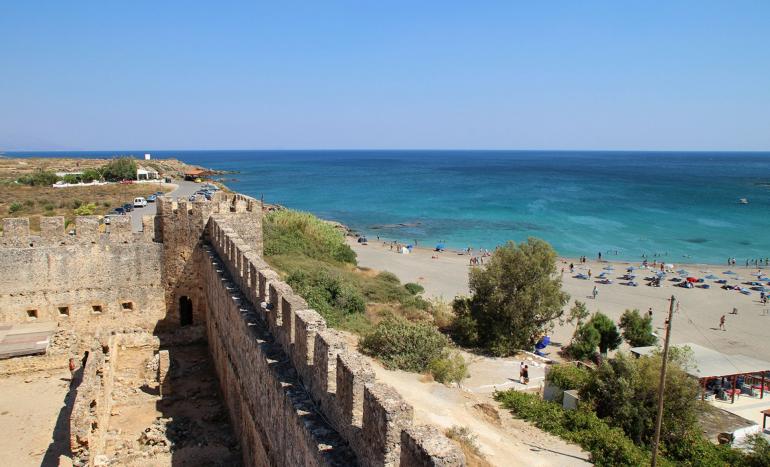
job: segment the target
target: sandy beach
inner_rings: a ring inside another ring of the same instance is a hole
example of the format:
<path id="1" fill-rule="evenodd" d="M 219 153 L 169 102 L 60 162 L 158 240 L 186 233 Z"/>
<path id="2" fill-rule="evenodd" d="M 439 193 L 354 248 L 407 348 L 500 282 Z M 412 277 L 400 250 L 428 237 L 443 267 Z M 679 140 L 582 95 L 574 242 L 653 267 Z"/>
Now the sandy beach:
<path id="1" fill-rule="evenodd" d="M 563 288 L 571 297 L 570 303 L 577 299 L 585 302 L 591 312 L 599 310 L 617 322 L 625 309 L 637 309 L 644 313 L 652 306 L 654 328 L 660 334 L 667 314 L 670 296 L 674 294 L 679 304 L 679 311 L 675 313 L 672 329 L 672 343 L 677 344 L 690 342 L 731 354 L 741 354 L 770 361 L 770 316 L 763 313 L 770 305 L 762 306 L 758 291 L 746 296 L 736 291 L 722 289 L 711 281 L 711 289 L 675 287 L 668 279 L 663 281 L 661 287 L 648 287 L 642 279 L 653 272 L 636 270 L 638 287 L 624 286 L 618 278 L 624 274 L 628 266 L 639 266 L 638 263 L 589 261 L 581 266 L 575 260 L 575 274 L 569 274 L 569 259 L 560 259 L 556 269 L 564 268 Z M 417 249 L 407 255 L 397 253 L 381 241 L 373 241 L 366 245 L 358 244 L 354 238 L 348 238 L 349 243 L 357 254 L 360 266 L 389 271 L 397 275 L 403 282 L 415 282 L 425 286 L 425 296 L 451 301 L 456 295 L 468 295 L 467 275 L 469 268 L 469 256 L 447 251 L 439 253 L 424 249 Z M 729 280 L 729 285 L 755 279 L 756 269 L 746 269 L 740 265 L 732 266 L 686 264 L 682 265 L 675 264 L 676 269 L 682 267 L 697 277 L 713 274 Z M 580 272 L 586 273 L 590 268 L 594 277 L 610 264 L 615 268 L 610 274 L 613 284 L 602 284 L 593 280 L 578 279 L 573 276 Z M 551 336 L 554 343 L 568 343 L 575 326 L 558 324 Z M 717 329 L 721 315 L 726 315 L 726 331 Z M 599 292 L 595 301 L 590 295 L 595 285 Z M 738 272 L 737 276 L 723 275 L 728 269 Z M 738 315 L 729 314 L 736 307 Z"/>

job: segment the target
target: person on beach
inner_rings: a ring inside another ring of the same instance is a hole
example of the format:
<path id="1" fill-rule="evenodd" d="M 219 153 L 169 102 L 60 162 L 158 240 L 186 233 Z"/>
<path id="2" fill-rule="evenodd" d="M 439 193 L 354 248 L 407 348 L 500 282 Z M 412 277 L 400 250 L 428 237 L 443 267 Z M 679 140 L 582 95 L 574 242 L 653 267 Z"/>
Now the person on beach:
<path id="1" fill-rule="evenodd" d="M 525 365 L 522 371 L 522 384 L 527 385 L 529 382 L 528 365 Z"/>
<path id="2" fill-rule="evenodd" d="M 526 384 L 524 382 L 524 371 L 525 365 L 523 361 L 521 362 L 520 363 L 519 380 L 522 384 Z"/>
<path id="3" fill-rule="evenodd" d="M 733 307 L 733 309 L 730 314 L 737 315 L 738 313 L 737 307 Z"/>
<path id="4" fill-rule="evenodd" d="M 594 300 L 595 300 L 598 294 L 598 290 L 596 286 L 593 287 L 592 295 Z"/>
<path id="5" fill-rule="evenodd" d="M 569 268 L 570 270 L 570 274 L 572 274 L 574 270 L 574 264 L 572 263 L 570 263 Z"/>
<path id="6" fill-rule="evenodd" d="M 590 281 L 592 274 L 592 273 L 591 269 L 589 269 L 587 274 L 589 278 Z"/>
<path id="7" fill-rule="evenodd" d="M 653 314 L 653 310 L 652 307 L 649 307 L 648 312 L 647 312 L 649 317 L 652 318 Z"/>
<path id="8" fill-rule="evenodd" d="M 598 261 L 601 262 L 602 260 L 602 253 L 600 252 L 598 252 Z"/>
<path id="9" fill-rule="evenodd" d="M 726 331 L 725 324 L 726 316 L 724 315 L 722 315 L 720 319 L 719 328 L 720 329 L 724 331 Z"/>

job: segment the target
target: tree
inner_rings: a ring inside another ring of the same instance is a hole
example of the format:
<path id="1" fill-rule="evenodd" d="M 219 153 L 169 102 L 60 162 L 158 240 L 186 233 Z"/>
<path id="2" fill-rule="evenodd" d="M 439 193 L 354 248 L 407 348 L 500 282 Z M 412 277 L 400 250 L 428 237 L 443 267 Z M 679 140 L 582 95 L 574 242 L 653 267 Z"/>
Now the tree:
<path id="1" fill-rule="evenodd" d="M 561 317 L 569 296 L 561 290 L 561 281 L 556 272 L 556 254 L 550 245 L 542 240 L 531 238 L 524 243 L 517 245 L 511 241 L 496 249 L 484 268 L 473 268 L 469 274 L 469 284 L 472 295 L 467 304 L 472 319 L 465 322 L 475 321 L 478 345 L 496 355 L 510 355 L 518 350 L 532 348 L 543 332 L 553 327 L 553 321 Z"/>
<path id="2" fill-rule="evenodd" d="M 132 180 L 136 179 L 137 169 L 136 161 L 130 157 L 121 157 L 112 160 L 103 167 L 103 174 L 104 178 L 110 181 Z"/>
<path id="3" fill-rule="evenodd" d="M 585 319 L 589 317 L 590 313 L 587 308 L 585 303 L 580 301 L 576 300 L 574 305 L 570 308 L 568 317 L 567 322 L 571 324 L 574 322 L 575 324 L 575 332 L 572 334 L 576 334 L 579 327 Z"/>
<path id="4" fill-rule="evenodd" d="M 616 357 L 601 364 L 581 391 L 581 399 L 590 403 L 594 408 L 598 416 L 623 429 L 626 434 L 638 444 L 649 444 L 654 434 L 659 376 L 662 359 L 660 351 L 648 357 L 634 358 L 621 352 Z M 685 369 L 689 363 L 689 354 L 672 347 L 669 357 L 669 364 L 666 376 L 666 390 L 664 394 L 664 410 L 661 441 L 670 457 L 686 458 L 684 451 L 678 456 L 673 453 L 689 444 L 693 437 L 699 435 L 699 429 L 697 425 L 698 400 L 697 395 L 699 388 L 696 380 L 688 376 Z"/>
<path id="5" fill-rule="evenodd" d="M 599 350 L 601 354 L 606 356 L 608 351 L 617 349 L 622 342 L 621 336 L 614 322 L 608 317 L 600 312 L 596 312 L 588 323 L 598 331 L 600 335 Z"/>
<path id="6" fill-rule="evenodd" d="M 649 316 L 642 317 L 637 309 L 632 310 L 626 310 L 621 317 L 620 322 L 620 327 L 622 331 L 623 338 L 628 342 L 631 347 L 638 347 L 654 345 L 657 339 L 652 333 L 652 318 Z"/>
<path id="7" fill-rule="evenodd" d="M 588 360 L 593 359 L 594 356 L 601 340 L 601 335 L 590 323 L 586 323 L 579 326 L 574 334 L 573 339 L 569 347 L 569 352 L 576 360 Z"/>

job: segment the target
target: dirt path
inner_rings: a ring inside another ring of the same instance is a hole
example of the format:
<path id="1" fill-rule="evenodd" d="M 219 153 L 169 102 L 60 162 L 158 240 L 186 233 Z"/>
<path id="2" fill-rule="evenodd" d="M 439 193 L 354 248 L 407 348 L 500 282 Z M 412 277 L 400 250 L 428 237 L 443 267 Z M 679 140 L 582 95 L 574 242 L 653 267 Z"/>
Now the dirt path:
<path id="1" fill-rule="evenodd" d="M 2 431 L 0 438 L 0 465 L 21 467 L 25 466 L 58 465 L 59 454 L 68 450 L 68 414 L 65 407 L 65 399 L 68 395 L 70 372 L 65 368 L 55 370 L 13 375 L 0 378 L 0 424 Z M 58 423 L 63 413 L 65 423 Z"/>

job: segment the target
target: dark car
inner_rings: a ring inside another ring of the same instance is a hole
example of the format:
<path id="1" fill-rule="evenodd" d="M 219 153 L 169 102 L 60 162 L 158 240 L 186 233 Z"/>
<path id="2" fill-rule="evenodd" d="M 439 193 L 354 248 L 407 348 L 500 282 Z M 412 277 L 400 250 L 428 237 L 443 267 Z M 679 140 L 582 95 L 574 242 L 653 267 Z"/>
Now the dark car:
<path id="1" fill-rule="evenodd" d="M 158 197 L 154 194 L 151 194 L 146 198 L 147 202 L 155 202 L 157 198 Z"/>
<path id="2" fill-rule="evenodd" d="M 155 195 L 159 197 L 159 196 L 163 196 L 164 194 L 165 193 L 161 191 L 157 191 L 156 193 L 155 191 Z"/>
<path id="3" fill-rule="evenodd" d="M 123 208 L 126 212 L 130 212 L 134 209 L 132 204 L 128 203 L 127 203 L 122 206 Z"/>
<path id="4" fill-rule="evenodd" d="M 126 212 L 124 208 L 120 207 L 113 209 L 112 213 L 118 215 L 124 215 Z"/>

